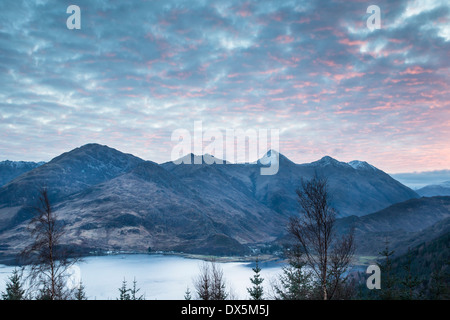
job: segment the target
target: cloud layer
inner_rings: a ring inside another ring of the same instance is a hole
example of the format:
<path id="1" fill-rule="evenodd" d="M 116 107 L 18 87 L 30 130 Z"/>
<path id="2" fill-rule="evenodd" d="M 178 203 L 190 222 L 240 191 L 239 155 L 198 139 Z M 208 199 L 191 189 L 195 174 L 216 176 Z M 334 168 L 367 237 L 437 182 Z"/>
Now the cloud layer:
<path id="1" fill-rule="evenodd" d="M 362 1 L 130 1 L 19 1 L 7 0 L 0 3 L 0 158 L 16 160 L 48 160 L 64 151 L 91 142 L 102 143 L 156 162 L 169 161 L 172 147 L 171 134 L 178 127 L 193 131 L 194 121 L 202 121 L 204 129 L 280 129 L 280 151 L 295 162 L 308 162 L 328 154 L 346 162 L 355 159 L 365 160 L 386 171 L 399 172 L 447 169 L 450 161 L 450 75 L 450 7 L 447 1 L 376 1 L 381 10 L 381 29 L 372 31 L 366 27 L 368 2 Z M 81 30 L 68 30 L 66 7 L 76 3 L 81 9 Z"/>

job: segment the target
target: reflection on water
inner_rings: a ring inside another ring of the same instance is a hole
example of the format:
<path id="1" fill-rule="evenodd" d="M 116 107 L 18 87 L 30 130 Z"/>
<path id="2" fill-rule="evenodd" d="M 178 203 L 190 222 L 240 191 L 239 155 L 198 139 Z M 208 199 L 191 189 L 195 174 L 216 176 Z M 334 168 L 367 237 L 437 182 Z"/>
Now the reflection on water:
<path id="1" fill-rule="evenodd" d="M 140 294 L 144 294 L 146 299 L 158 299 L 162 300 L 183 299 L 188 286 L 194 297 L 193 279 L 199 274 L 199 267 L 204 261 L 196 259 L 190 259 L 178 256 L 150 255 L 138 254 L 136 255 L 116 255 L 92 257 L 87 257 L 72 270 L 72 283 L 81 279 L 85 288 L 88 299 L 115 299 L 120 295 L 118 290 L 124 279 L 128 282 L 128 288 L 132 286 L 133 280 L 136 279 Z M 222 269 L 228 286 L 236 299 L 248 299 L 247 288 L 251 286 L 250 278 L 253 274 L 252 268 L 255 263 L 243 262 L 230 262 L 226 263 L 218 263 Z M 260 263 L 262 277 L 265 279 L 264 283 L 265 289 L 269 290 L 271 280 L 281 272 L 282 264 L 275 262 Z M 4 291 L 6 280 L 11 274 L 14 267 L 0 265 L 0 291 Z"/>

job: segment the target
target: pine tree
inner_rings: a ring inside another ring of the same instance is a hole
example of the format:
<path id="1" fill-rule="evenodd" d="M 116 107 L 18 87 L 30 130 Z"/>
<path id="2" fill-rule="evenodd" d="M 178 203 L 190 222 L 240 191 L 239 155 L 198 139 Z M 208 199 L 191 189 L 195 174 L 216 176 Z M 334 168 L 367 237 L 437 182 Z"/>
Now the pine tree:
<path id="1" fill-rule="evenodd" d="M 184 297 L 185 300 L 191 300 L 192 298 L 191 293 L 189 287 L 187 287 Z"/>
<path id="2" fill-rule="evenodd" d="M 253 270 L 254 274 L 253 278 L 250 278 L 251 283 L 253 284 L 253 288 L 247 288 L 248 293 L 250 294 L 250 298 L 253 300 L 263 300 L 263 293 L 264 295 L 262 283 L 263 283 L 264 279 L 260 276 L 261 268 L 259 267 L 258 258 L 255 262 L 255 267 L 251 269 Z"/>
<path id="3" fill-rule="evenodd" d="M 449 278 L 445 271 L 436 269 L 431 273 L 431 278 L 429 284 L 428 298 L 432 300 L 446 300 L 450 299 L 450 291 L 447 283 Z"/>
<path id="4" fill-rule="evenodd" d="M 13 275 L 9 276 L 8 281 L 6 285 L 6 292 L 2 293 L 2 299 L 5 300 L 23 300 L 24 298 L 25 290 L 23 289 L 22 276 L 18 269 L 14 269 L 12 274 Z"/>
<path id="5" fill-rule="evenodd" d="M 378 253 L 384 258 L 384 264 L 378 264 L 382 273 L 382 278 L 381 290 L 376 290 L 380 292 L 379 292 L 381 300 L 393 300 L 398 298 L 395 287 L 397 280 L 392 274 L 393 273 L 392 266 L 391 256 L 393 255 L 395 251 L 389 251 L 389 242 L 386 238 L 386 245 L 384 250 Z"/>
<path id="6" fill-rule="evenodd" d="M 417 294 L 416 290 L 420 282 L 419 278 L 417 276 L 413 276 L 412 271 L 412 263 L 413 257 L 410 249 L 408 247 L 407 260 L 407 261 L 403 268 L 406 274 L 404 278 L 401 282 L 403 288 L 401 296 L 403 300 L 411 300 L 416 298 Z"/>
<path id="7" fill-rule="evenodd" d="M 131 300 L 130 291 L 131 290 L 127 288 L 127 284 L 125 278 L 122 283 L 122 287 L 118 289 L 120 294 L 118 299 L 116 300 Z"/>
<path id="8" fill-rule="evenodd" d="M 290 264 L 290 265 L 283 267 L 283 274 L 279 276 L 280 285 L 275 285 L 276 299 L 287 300 L 302 300 L 309 299 L 311 296 L 312 288 L 310 284 L 310 276 L 306 274 L 302 268 L 298 268 Z"/>
<path id="9" fill-rule="evenodd" d="M 312 298 L 313 290 L 311 273 L 305 270 L 306 264 L 302 258 L 302 254 L 301 248 L 294 246 L 288 254 L 289 258 L 289 262 L 288 265 L 282 268 L 283 272 L 279 277 L 279 283 L 274 283 L 273 288 L 276 294 L 275 299 L 288 300 L 304 300 Z"/>
<path id="10" fill-rule="evenodd" d="M 87 298 L 85 292 L 85 288 L 81 280 L 78 287 L 78 288 L 75 294 L 75 300 L 87 300 Z"/>
<path id="11" fill-rule="evenodd" d="M 144 296 L 142 295 L 138 296 L 138 292 L 141 290 L 137 288 L 137 282 L 135 278 L 134 279 L 133 283 L 133 287 L 134 288 L 130 289 L 130 300 L 144 300 Z"/>

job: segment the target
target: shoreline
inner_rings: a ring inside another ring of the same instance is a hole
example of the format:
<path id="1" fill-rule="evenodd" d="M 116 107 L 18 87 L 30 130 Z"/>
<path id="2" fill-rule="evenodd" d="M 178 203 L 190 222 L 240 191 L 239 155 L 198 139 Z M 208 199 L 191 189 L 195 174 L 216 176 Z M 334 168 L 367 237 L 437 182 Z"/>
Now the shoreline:
<path id="1" fill-rule="evenodd" d="M 82 260 L 91 257 L 118 256 L 121 255 L 147 255 L 151 256 L 153 255 L 182 257 L 187 259 L 191 259 L 207 261 L 212 261 L 221 263 L 234 262 L 251 263 L 257 260 L 262 263 L 280 261 L 285 260 L 282 257 L 271 254 L 254 255 L 236 256 L 218 256 L 212 255 L 191 253 L 168 251 L 156 251 L 152 252 L 138 251 L 111 251 L 107 250 L 102 252 L 92 252 L 78 256 L 76 257 Z M 19 267 L 24 265 L 18 263 L 17 256 L 4 256 L 0 258 L 0 265 L 4 266 Z"/>
<path id="2" fill-rule="evenodd" d="M 168 251 L 157 251 L 153 252 L 135 251 L 106 251 L 102 252 L 93 252 L 77 257 L 82 260 L 86 258 L 127 255 L 169 256 L 180 257 L 188 259 L 200 260 L 209 262 L 228 263 L 254 263 L 257 259 L 259 263 L 287 263 L 287 259 L 278 255 L 272 254 L 251 255 L 239 256 L 218 256 L 212 255 L 191 253 Z M 369 265 L 375 263 L 377 257 L 364 255 L 355 255 L 354 260 L 352 264 L 353 268 L 356 268 Z M 24 265 L 17 262 L 17 258 L 14 256 L 5 256 L 0 258 L 0 266 L 11 267 L 20 267 Z"/>

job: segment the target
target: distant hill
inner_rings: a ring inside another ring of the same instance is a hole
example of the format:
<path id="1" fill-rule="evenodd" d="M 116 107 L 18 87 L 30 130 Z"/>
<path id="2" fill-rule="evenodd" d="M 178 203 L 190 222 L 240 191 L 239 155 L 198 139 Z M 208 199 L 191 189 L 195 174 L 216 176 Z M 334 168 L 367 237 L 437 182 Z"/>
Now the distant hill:
<path id="1" fill-rule="evenodd" d="M 437 185 L 445 181 L 450 181 L 450 170 L 436 170 L 434 171 L 415 172 L 407 173 L 394 173 L 390 174 L 393 178 L 399 181 L 403 184 L 415 190 L 422 188 L 428 185 Z"/>
<path id="2" fill-rule="evenodd" d="M 336 228 L 341 233 L 345 233 L 353 227 L 355 231 L 357 253 L 375 256 L 384 248 L 386 239 L 390 242 L 390 247 L 400 254 L 404 253 L 410 247 L 416 246 L 423 242 L 429 241 L 437 237 L 450 231 L 450 197 L 423 197 L 421 198 L 408 200 L 404 202 L 395 204 L 377 212 L 361 217 L 348 217 L 337 220 Z"/>
<path id="3" fill-rule="evenodd" d="M 108 147 L 96 144 L 89 144 L 60 155 L 47 163 L 24 173 L 0 188 L 0 254 L 11 254 L 21 249 L 29 240 L 26 226 L 33 213 L 29 207 L 36 205 L 39 188 L 44 187 L 48 189 L 54 209 L 67 226 L 67 236 L 65 242 L 85 250 L 133 250 L 137 251 L 156 250 L 222 254 L 247 254 L 249 244 L 273 241 L 285 234 L 288 218 L 299 211 L 295 190 L 300 187 L 302 179 L 309 179 L 316 175 L 327 177 L 333 196 L 333 204 L 338 210 L 341 217 L 352 215 L 361 216 L 384 208 L 398 202 L 418 197 L 416 193 L 380 170 L 365 162 L 357 161 L 344 163 L 327 156 L 310 164 L 296 164 L 279 153 L 279 170 L 276 175 L 264 176 L 260 174 L 261 160 L 251 164 L 176 164 L 169 162 L 160 165 Z M 202 156 L 187 155 L 193 158 Z"/>
<path id="4" fill-rule="evenodd" d="M 17 177 L 40 166 L 46 162 L 37 162 L 15 161 L 10 161 L 6 160 L 0 162 L 0 187 L 11 181 Z"/>
<path id="5" fill-rule="evenodd" d="M 439 184 L 428 185 L 424 187 L 417 190 L 416 192 L 421 196 L 427 197 L 438 196 L 450 196 L 450 181 L 446 181 Z"/>

